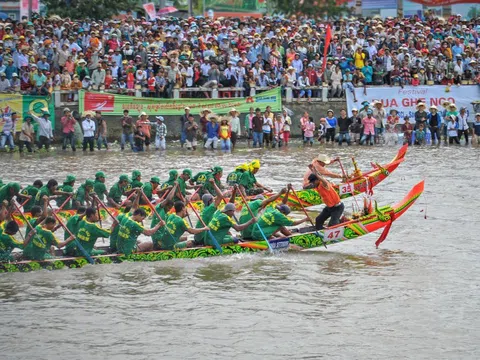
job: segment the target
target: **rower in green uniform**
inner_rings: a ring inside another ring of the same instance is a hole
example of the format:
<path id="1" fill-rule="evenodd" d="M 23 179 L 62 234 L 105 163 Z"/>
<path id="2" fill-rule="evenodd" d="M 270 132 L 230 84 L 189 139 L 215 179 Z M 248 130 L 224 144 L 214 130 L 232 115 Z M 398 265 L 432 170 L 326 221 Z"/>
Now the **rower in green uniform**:
<path id="1" fill-rule="evenodd" d="M 66 224 L 67 229 L 73 234 L 76 236 L 77 235 L 80 224 L 84 217 L 85 217 L 86 207 L 80 206 L 77 210 L 75 215 L 71 216 L 68 220 Z M 68 239 L 70 235 L 69 236 L 69 232 L 65 232 L 64 235 L 64 240 Z"/>
<path id="2" fill-rule="evenodd" d="M 151 223 L 151 228 L 153 228 L 158 224 L 160 220 L 167 221 L 168 215 L 170 211 L 174 205 L 173 199 L 177 191 L 178 183 L 175 183 L 173 188 L 169 190 L 168 194 L 163 201 L 158 204 L 155 208 L 156 211 L 161 218 L 157 217 L 155 213 L 152 214 L 153 217 Z M 153 250 L 161 250 L 161 245 L 163 236 L 165 232 L 166 227 L 164 226 L 156 232 L 151 236 L 153 245 Z"/>
<path id="3" fill-rule="evenodd" d="M 47 216 L 42 225 L 38 225 L 35 229 L 35 233 L 30 232 L 31 239 L 26 238 L 27 243 L 24 250 L 23 255 L 27 260 L 43 260 L 53 258 L 49 253 L 52 245 L 55 245 L 59 249 L 69 244 L 76 239 L 75 238 L 74 234 L 62 242 L 57 239 L 54 233 L 54 230 L 56 225 L 56 221 L 54 217 Z"/>
<path id="4" fill-rule="evenodd" d="M 224 187 L 221 183 L 221 179 L 223 175 L 223 168 L 219 166 L 214 166 L 211 170 L 211 171 L 201 191 L 204 193 L 208 193 L 212 195 L 215 194 L 215 190 L 212 184 L 208 179 L 213 178 L 216 184 L 221 191 Z"/>
<path id="5" fill-rule="evenodd" d="M 71 194 L 75 193 L 74 192 L 74 186 L 76 179 L 77 178 L 73 175 L 67 175 L 66 179 L 65 180 L 62 185 L 58 187 L 58 190 Z M 64 204 L 68 197 L 68 195 L 62 195 L 57 198 L 56 201 L 57 206 L 60 207 Z M 73 208 L 72 203 L 72 199 L 70 198 L 67 203 L 63 206 L 63 209 L 67 210 L 71 210 Z"/>
<path id="6" fill-rule="evenodd" d="M 130 182 L 130 180 L 127 175 L 123 174 L 119 177 L 119 181 L 112 186 L 109 191 L 108 196 L 108 202 L 109 206 L 114 207 L 118 210 L 121 206 L 122 200 L 122 196 L 126 194 L 125 193 Z M 128 204 L 131 205 L 131 202 Z"/>
<path id="7" fill-rule="evenodd" d="M 113 254 L 117 252 L 117 243 L 120 226 L 125 218 L 127 217 L 127 215 L 123 213 L 121 213 L 116 216 L 116 221 L 112 226 L 110 236 L 110 242 L 109 246 L 110 250 Z"/>
<path id="8" fill-rule="evenodd" d="M 142 188 L 143 184 L 141 181 L 141 172 L 138 170 L 134 170 L 132 173 L 132 177 L 131 188 L 133 189 L 138 188 Z"/>
<path id="9" fill-rule="evenodd" d="M 250 165 L 246 164 L 241 164 L 234 169 L 234 171 L 229 174 L 228 175 L 226 181 L 229 186 L 233 186 L 237 185 L 241 177 L 245 171 L 248 171 Z"/>
<path id="10" fill-rule="evenodd" d="M 271 189 L 261 184 L 256 180 L 255 175 L 259 171 L 260 167 L 260 160 L 253 160 L 249 165 L 249 170 L 244 172 L 238 182 L 242 191 L 247 195 L 255 195 L 263 193 L 265 191 L 271 192 Z"/>
<path id="11" fill-rule="evenodd" d="M 153 194 L 157 189 L 160 183 L 160 181 L 159 177 L 155 176 L 153 176 L 150 180 L 150 181 L 144 184 L 142 188 L 144 194 L 145 194 L 149 201 L 155 203 L 155 201 L 153 198 Z M 142 197 L 140 200 L 140 204 L 144 205 L 147 204 L 146 200 Z"/>
<path id="12" fill-rule="evenodd" d="M 190 179 L 190 184 L 193 185 L 203 186 L 208 180 L 211 174 L 209 171 L 204 171 L 197 173 L 194 177 Z M 202 191 L 201 189 L 200 192 Z"/>
<path id="13" fill-rule="evenodd" d="M 178 186 L 177 189 L 176 196 L 174 197 L 174 201 L 182 201 L 186 198 L 187 194 L 187 188 L 192 188 L 192 186 L 188 185 L 189 180 L 192 178 L 192 171 L 189 169 L 184 169 L 181 174 L 177 179 Z M 181 196 L 178 196 L 180 192 Z"/>
<path id="14" fill-rule="evenodd" d="M 24 188 L 21 192 L 22 195 L 26 196 L 30 196 L 30 198 L 23 206 L 23 211 L 26 212 L 30 212 L 34 205 L 36 195 L 41 187 L 43 186 L 43 182 L 40 180 L 35 180 L 33 184 L 34 185 L 29 185 Z"/>
<path id="15" fill-rule="evenodd" d="M 98 238 L 103 237 L 110 237 L 110 231 L 101 227 L 96 224 L 99 220 L 97 209 L 91 207 L 86 209 L 85 214 L 85 219 L 81 221 L 76 236 L 77 240 L 84 249 L 89 255 L 102 255 L 106 251 L 94 249 L 94 246 Z M 66 249 L 66 253 L 71 256 L 84 256 L 83 252 L 79 248 L 76 242 L 71 242 Z"/>
<path id="16" fill-rule="evenodd" d="M 2 223 L 0 226 L 0 261 L 15 261 L 14 257 L 12 255 L 12 251 L 14 248 L 23 249 L 23 242 L 16 240 L 14 236 L 19 230 L 18 224 L 13 220 L 6 223 Z"/>
<path id="17" fill-rule="evenodd" d="M 205 224 L 209 224 L 223 199 L 222 193 L 216 184 L 213 178 L 210 178 L 209 180 L 215 190 L 217 196 L 215 198 L 209 194 L 205 194 L 202 196 L 202 200 L 204 207 L 200 215 L 201 218 Z M 194 235 L 194 241 L 195 245 L 205 245 L 205 237 L 209 235 L 205 232 Z M 203 227 L 202 221 L 198 220 L 195 227 L 198 229 Z"/>
<path id="18" fill-rule="evenodd" d="M 214 236 L 217 241 L 219 245 L 236 242 L 229 232 L 232 227 L 239 232 L 243 230 L 255 222 L 256 221 L 255 217 L 246 222 L 242 224 L 236 224 L 233 218 L 235 211 L 235 205 L 232 203 L 228 203 L 221 211 L 217 211 L 214 215 L 208 226 L 211 230 L 212 235 Z M 214 245 L 210 236 L 205 236 L 205 245 L 215 246 Z"/>
<path id="19" fill-rule="evenodd" d="M 104 202 L 106 197 L 108 198 L 108 192 L 105 183 L 106 176 L 105 176 L 104 172 L 100 171 L 95 174 L 94 189 L 94 191 L 98 198 L 103 202 Z"/>
<path id="20" fill-rule="evenodd" d="M 50 197 L 58 195 L 62 195 L 66 196 L 73 195 L 73 193 L 58 190 L 57 188 L 58 186 L 58 182 L 54 179 L 50 179 L 47 183 L 47 184 L 41 187 L 37 193 L 36 197 L 35 198 L 35 205 L 37 205 L 43 207 L 44 197 L 45 196 L 49 197 L 48 198 L 48 202 L 50 201 Z"/>
<path id="21" fill-rule="evenodd" d="M 163 190 L 166 190 L 173 187 L 178 177 L 178 171 L 174 169 L 173 169 L 168 172 L 169 177 L 168 180 L 164 182 L 161 186 L 162 191 Z"/>
<path id="22" fill-rule="evenodd" d="M 75 194 L 74 199 L 75 208 L 82 206 L 91 205 L 93 201 L 91 195 L 89 194 L 93 192 L 94 186 L 94 181 L 90 179 L 87 179 L 77 190 Z"/>
<path id="23" fill-rule="evenodd" d="M 150 251 L 154 245 L 150 242 L 141 242 L 137 241 L 138 236 L 141 234 L 148 236 L 152 235 L 160 229 L 165 223 L 163 220 L 159 221 L 157 225 L 150 229 L 145 229 L 142 224 L 147 215 L 144 209 L 138 207 L 139 203 L 139 199 L 141 196 L 141 189 L 137 190 L 136 198 L 132 207 L 133 212 L 132 212 L 125 216 L 120 225 L 117 238 L 117 244 L 118 252 L 127 255 L 137 251 L 139 252 Z"/>
<path id="24" fill-rule="evenodd" d="M 18 197 L 22 197 L 29 198 L 27 197 L 29 196 L 20 194 L 20 184 L 16 182 L 11 182 L 3 186 L 0 190 L 0 202 L 2 202 L 5 200 L 9 202 L 10 203 L 13 198 L 13 197 L 17 196 Z"/>
<path id="25" fill-rule="evenodd" d="M 270 197 L 265 199 L 265 197 L 260 194 L 255 197 L 254 200 L 249 202 L 248 205 L 256 218 L 260 211 L 264 209 L 269 205 L 274 203 L 281 195 L 287 194 L 285 197 L 284 195 L 283 204 L 285 204 L 288 200 L 288 193 L 289 189 L 283 188 L 280 192 Z M 252 218 L 248 209 L 245 205 L 242 208 L 239 220 L 240 223 L 244 223 Z M 248 240 L 252 240 L 252 232 L 256 225 L 251 225 L 242 231 L 242 239 Z"/>
<path id="26" fill-rule="evenodd" d="M 194 242 L 191 240 L 186 241 L 186 237 L 182 237 L 185 232 L 192 234 L 197 234 L 209 230 L 208 227 L 198 228 L 190 228 L 185 218 L 187 215 L 187 210 L 185 204 L 180 201 L 174 203 L 175 214 L 170 214 L 167 219 L 166 224 L 166 230 L 161 241 L 160 250 L 172 250 L 181 249 L 193 246 Z"/>
<path id="27" fill-rule="evenodd" d="M 28 221 L 31 226 L 26 225 L 25 234 L 27 236 L 31 230 L 31 228 L 35 228 L 37 226 L 41 224 L 48 214 L 48 207 L 47 209 L 48 204 L 45 200 L 43 210 L 41 207 L 37 206 L 33 206 L 31 209 L 30 213 L 32 218 L 28 220 Z"/>
<path id="28" fill-rule="evenodd" d="M 291 211 L 289 206 L 285 204 L 280 204 L 273 208 L 268 208 L 260 218 L 258 224 L 266 238 L 269 239 L 278 235 L 290 236 L 292 232 L 285 227 L 287 226 L 295 226 L 303 223 L 309 220 L 308 216 L 295 221 L 288 217 L 287 216 Z M 257 226 L 254 226 L 252 233 L 252 238 L 255 240 L 264 240 L 263 236 Z"/>

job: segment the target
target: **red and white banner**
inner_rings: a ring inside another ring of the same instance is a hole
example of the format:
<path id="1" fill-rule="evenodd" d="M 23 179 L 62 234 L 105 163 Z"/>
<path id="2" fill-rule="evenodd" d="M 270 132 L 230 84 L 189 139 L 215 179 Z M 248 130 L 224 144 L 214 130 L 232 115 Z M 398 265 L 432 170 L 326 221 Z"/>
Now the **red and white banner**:
<path id="1" fill-rule="evenodd" d="M 440 85 L 433 86 L 407 86 L 402 89 L 400 86 L 390 87 L 368 87 L 366 96 L 363 92 L 363 88 L 355 88 L 357 101 L 358 102 L 354 102 L 353 95 L 349 90 L 346 90 L 347 106 L 349 116 L 351 116 L 351 109 L 356 107 L 359 111 L 362 107 L 362 102 L 367 101 L 370 103 L 374 100 L 381 101 L 386 111 L 387 115 L 391 109 L 397 110 L 401 120 L 400 123 L 403 123 L 403 117 L 408 116 L 412 119 L 416 110 L 416 105 L 419 99 L 427 105 L 427 113 L 429 106 L 436 105 L 439 111 L 443 110 L 441 105 L 445 100 L 456 104 L 458 111 L 462 106 L 466 107 L 469 115 L 469 121 L 474 121 L 474 116 L 475 112 L 471 103 L 480 99 L 480 87 L 476 85 L 471 85 L 451 86 L 449 92 L 446 86 Z"/>
<path id="2" fill-rule="evenodd" d="M 155 20 L 156 18 L 155 4 L 151 2 L 151 3 L 142 4 L 146 12 L 150 18 L 151 20 Z"/>

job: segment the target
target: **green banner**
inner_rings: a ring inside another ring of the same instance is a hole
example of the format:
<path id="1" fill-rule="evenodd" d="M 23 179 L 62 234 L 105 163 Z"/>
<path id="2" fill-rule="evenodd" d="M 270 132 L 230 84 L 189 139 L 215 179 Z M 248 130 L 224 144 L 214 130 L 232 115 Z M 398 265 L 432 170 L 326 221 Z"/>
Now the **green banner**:
<path id="1" fill-rule="evenodd" d="M 11 112 L 16 112 L 20 117 L 23 120 L 24 116 L 30 111 L 38 116 L 42 115 L 42 110 L 47 108 L 51 115 L 50 119 L 52 123 L 52 129 L 55 125 L 55 114 L 54 103 L 50 96 L 47 97 L 43 96 L 35 96 L 15 94 L 0 94 L 0 108 L 2 116 L 11 116 Z M 16 130 L 17 132 L 21 131 L 22 123 L 23 121 L 18 121 L 16 125 Z M 4 127 L 1 124 L 0 130 Z"/>
<path id="2" fill-rule="evenodd" d="M 117 116 L 122 115 L 124 110 L 129 110 L 130 115 L 138 115 L 142 112 L 146 112 L 149 115 L 182 115 L 186 106 L 191 107 L 191 114 L 199 114 L 205 107 L 217 114 L 225 114 L 229 112 L 232 107 L 241 113 L 248 113 L 250 107 L 259 108 L 264 111 L 267 106 L 271 106 L 272 112 L 277 112 L 282 110 L 281 96 L 281 88 L 277 87 L 273 89 L 268 90 L 254 96 L 244 98 L 210 99 L 194 99 L 194 98 L 182 99 L 137 98 L 137 97 L 104 93 L 79 91 L 79 109 L 82 114 L 86 111 L 101 111 L 103 116 L 113 115 Z"/>

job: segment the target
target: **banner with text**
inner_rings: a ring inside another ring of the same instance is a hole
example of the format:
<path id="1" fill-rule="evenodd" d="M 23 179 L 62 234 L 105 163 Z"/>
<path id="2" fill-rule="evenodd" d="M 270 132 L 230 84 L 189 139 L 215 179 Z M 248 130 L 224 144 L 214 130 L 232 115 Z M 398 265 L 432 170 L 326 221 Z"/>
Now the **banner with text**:
<path id="1" fill-rule="evenodd" d="M 282 110 L 281 96 L 281 89 L 278 87 L 253 96 L 244 98 L 202 99 L 192 99 L 194 98 L 183 99 L 140 98 L 129 96 L 104 93 L 79 91 L 79 109 L 82 114 L 85 111 L 101 111 L 103 115 L 123 115 L 123 110 L 128 110 L 131 115 L 137 115 L 144 111 L 149 115 L 182 115 L 186 106 L 190 107 L 192 114 L 199 114 L 205 108 L 210 109 L 213 113 L 220 114 L 227 114 L 232 107 L 241 113 L 248 113 L 250 107 L 259 108 L 264 111 L 267 106 L 271 106 L 272 112 L 277 112 Z"/>
<path id="2" fill-rule="evenodd" d="M 428 108 L 433 105 L 437 106 L 439 111 L 443 110 L 441 105 L 445 100 L 456 104 L 458 111 L 462 106 L 466 107 L 469 115 L 469 121 L 474 121 L 474 110 L 471 102 L 480 100 L 480 87 L 475 85 L 451 86 L 449 92 L 446 86 L 438 85 L 433 86 L 407 86 L 402 89 L 401 87 L 377 87 L 367 88 L 367 94 L 365 95 L 362 88 L 356 88 L 356 97 L 358 101 L 354 103 L 353 94 L 347 90 L 347 105 L 349 117 L 351 114 L 351 109 L 356 108 L 360 110 L 364 101 L 372 102 L 374 100 L 378 100 L 382 102 L 388 116 L 390 109 L 397 109 L 401 120 L 400 123 L 403 123 L 403 117 L 408 116 L 412 119 L 416 110 L 416 105 L 419 99 L 426 103 L 428 113 Z"/>
<path id="3" fill-rule="evenodd" d="M 55 125 L 55 110 L 53 101 L 47 97 L 41 96 L 35 96 L 15 94 L 0 94 L 0 114 L 2 118 L 0 121 L 0 130 L 3 129 L 4 122 L 2 120 L 5 117 L 10 117 L 13 112 L 16 112 L 19 116 L 20 121 L 17 122 L 16 127 L 17 132 L 21 131 L 24 116 L 30 111 L 39 117 L 42 113 L 42 109 L 47 109 L 51 113 L 50 118 L 53 129 Z"/>

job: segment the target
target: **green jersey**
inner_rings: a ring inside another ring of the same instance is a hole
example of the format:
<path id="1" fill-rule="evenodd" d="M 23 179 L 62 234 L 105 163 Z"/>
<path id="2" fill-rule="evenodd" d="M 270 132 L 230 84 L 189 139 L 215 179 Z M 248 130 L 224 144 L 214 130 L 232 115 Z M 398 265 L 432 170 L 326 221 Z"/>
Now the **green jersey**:
<path id="1" fill-rule="evenodd" d="M 214 186 L 210 181 L 207 181 L 204 185 L 202 189 L 203 191 L 203 193 L 210 193 L 211 195 L 215 195 L 216 193 Z M 212 178 L 213 178 L 217 187 L 222 188 L 222 186 L 221 181 L 216 178 L 211 174 L 210 175 L 209 179 Z"/>
<path id="2" fill-rule="evenodd" d="M 75 200 L 82 206 L 84 206 L 86 202 L 86 198 L 88 194 L 85 184 L 82 184 L 78 189 L 75 195 Z"/>
<path id="3" fill-rule="evenodd" d="M 59 240 L 57 239 L 52 231 L 45 229 L 40 226 L 35 227 L 36 233 L 32 238 L 25 248 L 23 254 L 27 259 L 32 260 L 43 260 L 47 257 L 49 257 L 49 250 L 52 245 L 59 246 Z"/>
<path id="4" fill-rule="evenodd" d="M 192 179 L 193 182 L 198 185 L 204 185 L 208 180 L 211 175 L 211 172 L 205 171 L 204 172 L 200 172 L 195 175 Z"/>
<path id="5" fill-rule="evenodd" d="M 246 206 L 243 206 L 241 212 L 239 220 L 239 224 L 243 224 L 251 220 L 252 218 Z M 259 199 L 258 200 L 250 201 L 249 204 L 248 204 L 251 210 L 255 217 L 257 216 L 260 209 L 263 201 Z M 246 229 L 242 230 L 241 234 L 243 239 L 252 239 L 252 232 L 255 226 L 257 225 L 253 224 L 250 224 Z"/>
<path id="6" fill-rule="evenodd" d="M 119 214 L 116 218 L 116 219 L 118 222 L 118 223 L 112 231 L 110 235 L 110 249 L 113 251 L 117 251 L 117 243 L 119 230 L 123 220 L 128 216 L 124 214 Z"/>
<path id="7" fill-rule="evenodd" d="M 164 226 L 154 233 L 151 237 L 152 237 L 152 241 L 154 245 L 154 248 L 157 248 L 161 246 L 162 239 L 164 234 L 165 234 L 165 226 Z M 159 203 L 156 207 L 156 210 L 160 216 L 162 220 L 166 221 L 168 214 L 166 214 L 165 210 Z M 151 228 L 154 228 L 160 221 L 160 219 L 154 214 L 153 213 L 153 218 L 151 222 Z"/>
<path id="8" fill-rule="evenodd" d="M 285 226 L 291 226 L 294 222 L 293 220 L 283 214 L 275 208 L 268 208 L 264 213 L 259 219 L 258 224 L 267 238 L 271 237 L 280 227 Z M 252 233 L 252 238 L 258 240 L 263 240 L 263 236 L 257 226 L 254 226 Z"/>
<path id="9" fill-rule="evenodd" d="M 6 261 L 10 261 L 14 259 L 11 255 L 12 250 L 15 248 L 23 249 L 23 243 L 18 241 L 11 235 L 5 233 L 5 227 L 4 229 L 5 224 L 0 225 L 0 260 Z"/>
<path id="10" fill-rule="evenodd" d="M 50 190 L 46 185 L 45 185 L 41 187 L 37 193 L 35 199 L 35 205 L 37 205 L 43 207 L 43 196 L 51 197 L 53 195 Z"/>
<path id="11" fill-rule="evenodd" d="M 166 224 L 166 230 L 161 241 L 161 250 L 174 250 L 181 237 L 189 227 L 187 221 L 175 214 L 170 214 L 167 219 Z"/>
<path id="12" fill-rule="evenodd" d="M 211 221 L 217 209 L 214 203 L 213 203 L 208 206 L 204 208 L 200 216 L 204 223 L 207 224 Z M 195 243 L 196 244 L 200 245 L 201 244 L 205 244 L 205 237 L 209 236 L 208 235 L 207 232 L 203 232 L 194 235 Z M 195 226 L 198 230 L 198 228 L 202 228 L 204 227 L 202 223 L 203 222 L 197 221 L 196 226 Z"/>
<path id="13" fill-rule="evenodd" d="M 249 171 L 245 171 L 241 176 L 239 180 L 238 179 L 238 184 L 241 185 L 247 190 L 253 189 L 256 182 L 257 182 L 255 177 L 254 174 Z"/>
<path id="14" fill-rule="evenodd" d="M 144 227 L 139 223 L 133 220 L 129 217 L 125 217 L 120 226 L 117 239 L 117 247 L 119 252 L 129 256 L 135 249 L 136 247 L 136 242 L 139 235 L 143 233 Z"/>
<path id="15" fill-rule="evenodd" d="M 81 220 L 82 222 L 83 216 L 81 218 L 80 215 L 76 214 L 71 217 L 67 220 L 66 226 L 69 231 L 76 236 L 78 232 L 80 225 Z M 64 234 L 64 240 L 65 240 L 70 237 L 69 232 L 66 231 Z"/>
<path id="16" fill-rule="evenodd" d="M 32 226 L 30 227 L 30 226 L 26 225 L 25 234 L 26 237 L 30 232 L 31 230 L 31 227 L 33 228 L 36 228 L 39 224 L 38 218 L 33 218 L 29 220 L 28 219 L 28 223 Z"/>
<path id="17" fill-rule="evenodd" d="M 244 172 L 244 171 L 237 170 L 229 174 L 228 175 L 226 180 L 228 185 L 233 186 L 237 184 L 238 184 L 239 181 Z"/>
<path id="18" fill-rule="evenodd" d="M 216 212 L 213 217 L 208 226 L 211 230 L 212 234 L 220 245 L 231 242 L 232 240 L 231 236 L 228 235 L 230 228 L 235 224 L 232 218 L 222 212 Z M 205 241 L 206 245 L 214 245 L 209 235 L 205 235 Z"/>
<path id="19" fill-rule="evenodd" d="M 107 230 L 100 227 L 95 223 L 89 222 L 86 220 L 82 220 L 80 224 L 78 231 L 76 235 L 77 240 L 87 253 L 91 256 L 95 244 L 97 239 L 101 237 L 105 237 L 106 238 L 110 236 L 110 231 Z M 75 242 L 72 242 L 67 245 L 67 253 L 72 254 L 75 256 L 83 256 L 83 254 L 80 250 Z"/>
<path id="20" fill-rule="evenodd" d="M 22 190 L 21 194 L 28 196 L 31 196 L 31 199 L 27 201 L 27 203 L 23 205 L 24 212 L 30 212 L 32 207 L 35 205 L 35 197 L 39 190 L 38 188 L 32 185 L 28 185 L 27 187 Z"/>
<path id="21" fill-rule="evenodd" d="M 118 183 L 115 183 L 110 189 L 108 196 L 112 199 L 117 203 L 121 203 L 122 197 L 124 194 L 125 188 L 121 187 L 120 187 Z"/>
<path id="22" fill-rule="evenodd" d="M 65 184 L 58 188 L 58 190 L 66 192 L 73 193 L 74 191 L 73 187 L 69 185 L 65 185 Z M 62 195 L 56 199 L 56 203 L 59 208 L 66 200 L 67 200 L 68 196 L 64 195 Z M 63 208 L 63 209 L 68 210 L 72 209 L 72 203 L 71 198 L 65 205 Z"/>
<path id="23" fill-rule="evenodd" d="M 7 185 L 5 185 L 1 188 L 0 189 L 0 203 L 6 200 L 10 202 L 12 199 L 14 195 L 11 195 L 10 190 L 11 188 L 8 183 Z"/>
<path id="24" fill-rule="evenodd" d="M 161 185 L 161 189 L 163 190 L 169 187 L 173 187 L 175 183 L 175 181 L 178 181 L 176 180 L 168 180 Z"/>
<path id="25" fill-rule="evenodd" d="M 105 194 L 107 191 L 105 184 L 97 179 L 96 178 L 94 185 L 94 191 L 95 193 L 102 202 L 105 200 Z"/>
<path id="26" fill-rule="evenodd" d="M 144 184 L 142 189 L 146 196 L 151 202 L 153 198 L 153 187 L 151 182 L 149 182 Z M 142 204 L 146 203 L 142 196 L 141 203 L 142 201 Z"/>

